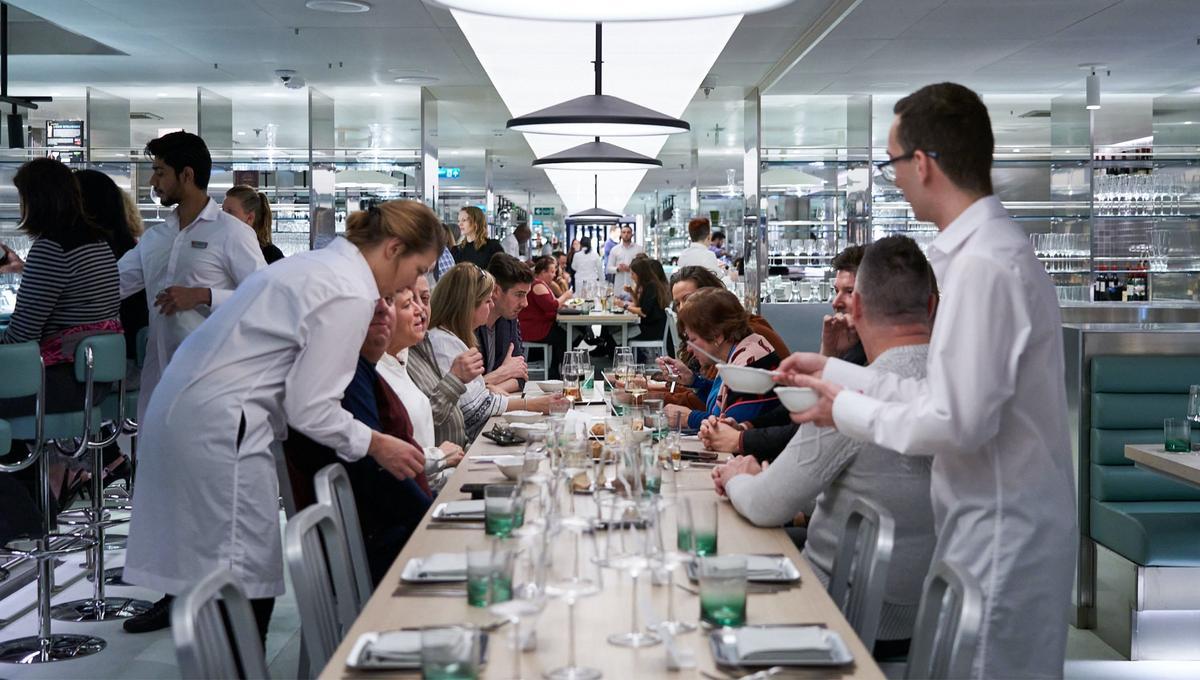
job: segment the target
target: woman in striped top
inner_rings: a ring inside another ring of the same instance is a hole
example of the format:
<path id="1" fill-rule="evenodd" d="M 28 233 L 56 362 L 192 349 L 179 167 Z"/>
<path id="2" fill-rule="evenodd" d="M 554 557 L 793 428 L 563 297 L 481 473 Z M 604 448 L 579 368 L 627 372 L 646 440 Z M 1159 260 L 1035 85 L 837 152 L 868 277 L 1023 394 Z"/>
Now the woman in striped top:
<path id="1" fill-rule="evenodd" d="M 34 239 L 25 262 L 7 248 L 8 258 L 0 273 L 20 273 L 22 278 L 10 325 L 0 338 L 0 343 L 38 342 L 46 368 L 46 412 L 51 413 L 81 409 L 84 389 L 75 379 L 72 363 L 77 342 L 90 335 L 121 331 L 118 269 L 102 228 L 90 221 L 83 212 L 79 184 L 68 168 L 56 159 L 42 158 L 26 162 L 13 177 L 20 199 L 22 222 L 20 229 Z M 0 400 L 0 417 L 32 414 L 34 407 L 33 398 Z"/>

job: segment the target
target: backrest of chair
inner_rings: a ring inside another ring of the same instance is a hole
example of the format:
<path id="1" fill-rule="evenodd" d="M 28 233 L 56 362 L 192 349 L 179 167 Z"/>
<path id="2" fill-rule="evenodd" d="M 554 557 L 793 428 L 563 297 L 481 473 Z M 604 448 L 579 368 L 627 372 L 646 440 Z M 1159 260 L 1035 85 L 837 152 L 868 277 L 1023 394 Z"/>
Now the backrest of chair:
<path id="1" fill-rule="evenodd" d="M 76 348 L 75 357 L 75 376 L 77 381 L 86 382 L 86 366 L 85 353 L 89 348 L 92 354 L 93 370 L 93 382 L 98 383 L 113 383 L 124 379 L 126 372 L 126 352 L 124 335 L 118 333 L 107 333 L 87 337 L 80 341 Z"/>
<path id="2" fill-rule="evenodd" d="M 145 366 L 149 330 L 147 326 L 138 330 L 136 337 L 135 360 L 136 365 L 140 368 Z"/>
<path id="3" fill-rule="evenodd" d="M 682 347 L 682 343 L 678 327 L 678 316 L 675 310 L 669 306 L 664 309 L 667 316 L 667 321 L 668 331 L 672 340 L 673 346 L 677 352 Z"/>
<path id="4" fill-rule="evenodd" d="M 311 669 L 323 669 L 354 620 L 342 620 L 340 601 L 356 598 L 344 540 L 339 530 L 334 508 L 317 502 L 288 520 L 285 532 L 285 555 L 301 617 L 302 631 Z"/>
<path id="5" fill-rule="evenodd" d="M 4 375 L 0 383 L 0 398 L 13 398 L 35 396 L 43 389 L 43 365 L 38 344 L 33 342 L 0 345 L 0 374 Z"/>
<path id="6" fill-rule="evenodd" d="M 1200 490 L 1157 474 L 1136 468 L 1124 455 L 1125 444 L 1161 444 L 1163 440 L 1163 419 L 1167 417 L 1183 418 L 1187 415 L 1189 386 L 1200 383 L 1200 357 L 1193 355 L 1166 356 L 1150 355 L 1092 356 L 1089 446 L 1090 463 L 1090 495 L 1093 500 L 1107 502 L 1162 501 L 1200 501 Z"/>
<path id="7" fill-rule="evenodd" d="M 356 598 L 345 601 L 349 609 L 343 610 L 343 620 L 352 620 L 364 607 L 374 589 L 353 490 L 348 474 L 342 464 L 334 463 L 321 469 L 314 477 L 315 492 L 318 502 L 333 507 L 346 545 L 350 563 L 350 569 L 355 587 Z"/>
<path id="8" fill-rule="evenodd" d="M 980 585 L 968 572 L 953 563 L 942 560 L 932 565 L 926 578 L 911 643 L 905 678 L 935 680 L 970 677 L 983 617 L 983 597 Z"/>
<path id="9" fill-rule="evenodd" d="M 856 498 L 852 505 L 833 565 L 829 588 L 830 595 L 869 650 L 873 648 L 880 618 L 884 592 L 894 544 L 894 520 L 887 510 L 865 498 Z"/>
<path id="10" fill-rule="evenodd" d="M 265 680 L 269 677 L 257 624 L 249 601 L 228 571 L 221 569 L 208 575 L 176 599 L 171 610 L 171 627 L 181 674 L 185 680 L 213 678 L 248 678 Z"/>

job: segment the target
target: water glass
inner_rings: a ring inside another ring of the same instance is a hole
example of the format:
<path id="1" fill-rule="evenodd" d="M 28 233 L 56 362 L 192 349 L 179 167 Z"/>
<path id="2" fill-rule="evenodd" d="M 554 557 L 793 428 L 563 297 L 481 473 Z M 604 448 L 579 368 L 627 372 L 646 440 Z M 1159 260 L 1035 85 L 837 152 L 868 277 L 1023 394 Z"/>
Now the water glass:
<path id="1" fill-rule="evenodd" d="M 747 569 L 746 557 L 741 555 L 711 556 L 701 558 L 698 565 L 699 579 L 700 617 L 702 622 L 719 627 L 736 627 L 744 625 L 746 621 Z"/>
<path id="2" fill-rule="evenodd" d="M 1190 421 L 1183 418 L 1166 418 L 1164 422 L 1164 448 L 1166 452 L 1190 452 L 1191 448 L 1190 441 Z"/>
<path id="3" fill-rule="evenodd" d="M 505 538 L 511 535 L 512 531 L 516 526 L 516 511 L 517 501 L 520 497 L 519 486 L 512 484 L 491 484 L 484 487 L 485 513 L 485 534 Z"/>
<path id="4" fill-rule="evenodd" d="M 491 541 L 489 545 L 478 549 L 470 549 L 466 551 L 467 561 L 467 592 L 468 604 L 473 607 L 484 607 L 512 599 L 512 586 L 515 551 L 511 548 L 498 541 Z"/>
<path id="5" fill-rule="evenodd" d="M 658 448 L 649 442 L 643 442 L 640 447 L 640 452 L 642 467 L 642 475 L 643 495 L 648 496 L 658 495 L 661 491 L 662 479 L 662 471 L 658 463 Z"/>
<path id="6" fill-rule="evenodd" d="M 478 677 L 479 637 L 477 630 L 465 625 L 421 629 L 421 649 L 420 653 L 422 678 L 429 680 L 472 680 Z"/>
<path id="7" fill-rule="evenodd" d="M 677 519 L 677 549 L 702 557 L 716 554 L 718 543 L 718 522 L 719 506 L 717 501 L 690 499 L 686 499 Z"/>

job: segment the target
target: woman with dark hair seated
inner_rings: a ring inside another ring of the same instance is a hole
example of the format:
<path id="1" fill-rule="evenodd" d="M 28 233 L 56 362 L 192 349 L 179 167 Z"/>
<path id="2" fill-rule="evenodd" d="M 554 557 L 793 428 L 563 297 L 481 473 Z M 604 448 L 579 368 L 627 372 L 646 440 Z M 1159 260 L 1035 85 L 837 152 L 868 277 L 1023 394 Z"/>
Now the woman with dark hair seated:
<path id="1" fill-rule="evenodd" d="M 749 316 L 735 295 L 725 289 L 705 288 L 692 294 L 679 310 L 679 320 L 691 342 L 704 352 L 696 352 L 696 358 L 703 370 L 716 364 L 705 353 L 722 359 L 732 365 L 774 370 L 781 360 L 764 337 L 753 332 L 749 324 Z M 665 406 L 668 418 L 687 417 L 688 428 L 697 428 L 710 415 L 727 417 L 739 422 L 750 419 L 779 403 L 774 395 L 738 393 L 725 386 L 720 375 L 711 381 L 676 358 L 663 358 L 662 362 L 671 366 L 679 375 L 680 384 L 691 385 L 705 405 L 701 410 L 673 404 Z"/>
<path id="2" fill-rule="evenodd" d="M 534 283 L 528 296 L 528 304 L 518 316 L 522 338 L 526 341 L 550 344 L 549 375 L 552 379 L 561 378 L 560 367 L 568 343 L 568 339 L 564 328 L 557 323 L 558 310 L 571 296 L 570 290 L 560 296 L 556 296 L 550 286 L 557 274 L 557 261 L 552 256 L 538 257 L 534 262 Z"/>

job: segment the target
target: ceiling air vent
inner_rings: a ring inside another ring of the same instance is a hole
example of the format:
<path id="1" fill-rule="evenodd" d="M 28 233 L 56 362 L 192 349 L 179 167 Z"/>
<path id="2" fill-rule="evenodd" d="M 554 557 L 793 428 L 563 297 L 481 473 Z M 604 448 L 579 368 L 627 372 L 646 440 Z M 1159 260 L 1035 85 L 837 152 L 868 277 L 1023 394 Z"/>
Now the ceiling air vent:
<path id="1" fill-rule="evenodd" d="M 141 112 L 136 111 L 130 112 L 129 117 L 132 120 L 163 120 L 163 117 L 150 112 Z"/>
<path id="2" fill-rule="evenodd" d="M 1018 115 L 1019 118 L 1051 118 L 1051 110 L 1042 110 L 1034 109 Z"/>

